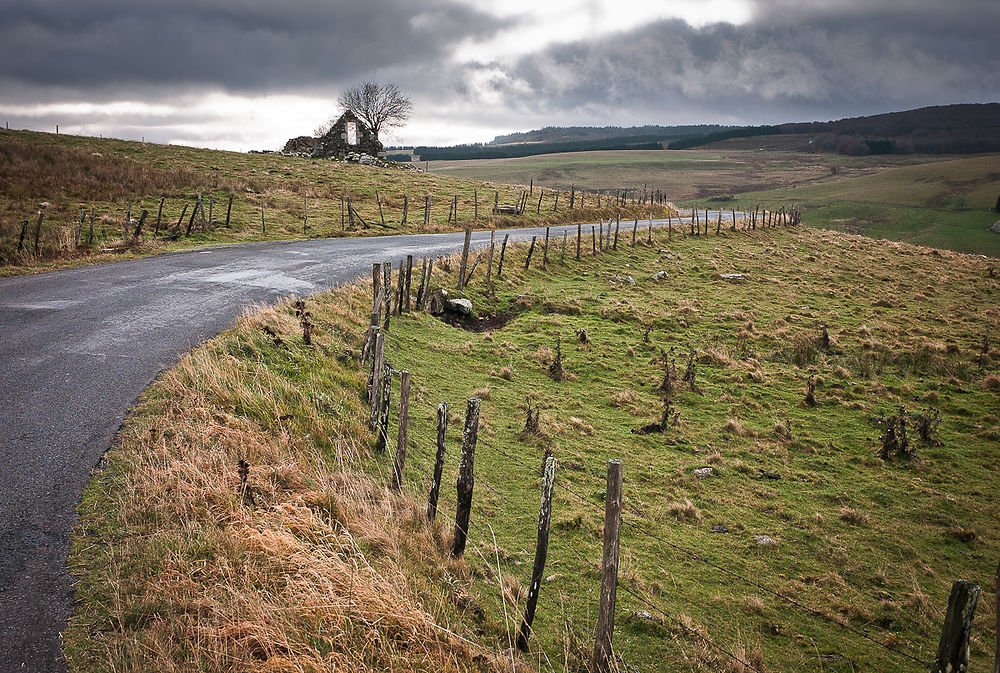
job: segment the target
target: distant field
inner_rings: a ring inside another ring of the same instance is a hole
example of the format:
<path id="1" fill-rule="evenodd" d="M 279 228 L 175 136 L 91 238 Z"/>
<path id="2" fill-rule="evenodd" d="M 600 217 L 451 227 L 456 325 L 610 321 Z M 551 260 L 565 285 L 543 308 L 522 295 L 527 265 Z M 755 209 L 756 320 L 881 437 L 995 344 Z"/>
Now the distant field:
<path id="1" fill-rule="evenodd" d="M 853 177 L 840 176 L 813 184 L 788 187 L 742 194 L 730 204 L 733 208 L 748 207 L 755 203 L 797 203 L 806 210 L 806 224 L 882 238 L 898 240 L 970 253 L 1000 256 L 1000 235 L 988 231 L 988 227 L 1000 218 L 1000 214 L 992 211 L 1000 191 L 1000 155 L 991 154 L 886 169 L 876 174 Z M 718 206 L 718 201 L 706 199 L 699 202 Z"/>
<path id="2" fill-rule="evenodd" d="M 1000 236 L 986 230 L 1000 215 L 990 211 L 1000 193 L 1000 154 L 967 156 L 885 155 L 859 157 L 791 151 L 784 145 L 791 136 L 774 136 L 727 141 L 716 147 L 693 150 L 573 153 L 516 159 L 431 163 L 431 171 L 459 177 L 540 185 L 551 188 L 566 188 L 573 184 L 591 189 L 641 188 L 645 185 L 664 190 L 678 204 L 720 205 L 719 197 L 735 197 L 727 202 L 732 208 L 800 204 L 806 209 L 806 224 L 967 252 L 1000 256 Z"/>
<path id="3" fill-rule="evenodd" d="M 901 156 L 853 157 L 779 150 L 700 149 L 673 151 L 619 151 L 562 153 L 514 159 L 429 162 L 430 172 L 457 177 L 520 184 L 534 183 L 549 188 L 567 189 L 573 185 L 587 189 L 641 188 L 645 185 L 665 190 L 674 201 L 806 184 L 830 178 L 835 173 L 837 177 L 859 176 L 893 167 L 940 160 L 936 158 Z"/>

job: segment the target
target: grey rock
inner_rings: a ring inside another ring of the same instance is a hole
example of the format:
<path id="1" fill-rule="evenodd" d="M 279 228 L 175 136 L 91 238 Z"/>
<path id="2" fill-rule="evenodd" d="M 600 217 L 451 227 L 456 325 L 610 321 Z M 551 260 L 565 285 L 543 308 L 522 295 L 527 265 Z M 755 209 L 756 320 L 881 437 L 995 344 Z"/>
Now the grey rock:
<path id="1" fill-rule="evenodd" d="M 757 545 L 762 546 L 778 546 L 778 541 L 771 537 L 767 535 L 755 535 L 754 539 Z"/>
<path id="2" fill-rule="evenodd" d="M 996 221 L 990 228 L 990 231 L 1000 234 L 1000 221 Z"/>
<path id="3" fill-rule="evenodd" d="M 746 278 L 745 274 L 739 273 L 727 273 L 723 274 L 719 274 L 719 277 L 724 280 L 743 280 Z"/>
<path id="4" fill-rule="evenodd" d="M 445 301 L 445 307 L 448 311 L 464 315 L 471 315 L 473 310 L 473 306 L 470 300 L 463 298 L 459 298 L 457 299 L 449 299 Z"/>
<path id="5" fill-rule="evenodd" d="M 726 526 L 721 524 L 713 524 L 711 528 L 711 532 L 716 533 L 728 533 L 730 529 Z"/>
<path id="6" fill-rule="evenodd" d="M 692 473 L 699 479 L 707 479 L 715 475 L 714 469 L 711 467 L 704 467 L 700 468 L 695 468 Z"/>
<path id="7" fill-rule="evenodd" d="M 651 623 L 654 622 L 654 618 L 652 614 L 645 610 L 638 610 L 633 612 L 631 616 L 631 620 L 635 622 Z"/>
<path id="8" fill-rule="evenodd" d="M 651 280 L 666 280 L 669 276 L 668 271 L 662 270 L 657 272 L 650 277 Z"/>

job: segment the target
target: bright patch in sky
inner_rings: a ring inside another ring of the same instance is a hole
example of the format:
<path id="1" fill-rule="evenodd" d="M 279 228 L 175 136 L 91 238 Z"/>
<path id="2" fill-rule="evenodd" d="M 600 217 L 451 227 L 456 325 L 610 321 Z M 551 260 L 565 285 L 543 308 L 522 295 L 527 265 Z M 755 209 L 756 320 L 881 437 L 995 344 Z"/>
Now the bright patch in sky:
<path id="1" fill-rule="evenodd" d="M 673 0 L 669 1 L 629 0 L 510 0 L 501 4 L 490 0 L 468 0 L 468 4 L 482 11 L 517 22 L 511 28 L 486 41 L 465 40 L 459 45 L 453 57 L 460 62 L 487 62 L 512 58 L 536 51 L 552 44 L 573 42 L 630 30 L 657 20 L 680 19 L 695 27 L 721 22 L 741 24 L 750 20 L 754 8 L 749 0 Z"/>

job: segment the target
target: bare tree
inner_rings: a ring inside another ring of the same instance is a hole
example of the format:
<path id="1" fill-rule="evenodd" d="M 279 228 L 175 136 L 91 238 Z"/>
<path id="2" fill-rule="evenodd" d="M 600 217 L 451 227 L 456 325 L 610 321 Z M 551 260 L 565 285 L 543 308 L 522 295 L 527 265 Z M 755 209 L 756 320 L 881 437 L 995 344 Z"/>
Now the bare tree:
<path id="1" fill-rule="evenodd" d="M 383 129 L 403 126 L 410 117 L 412 110 L 412 104 L 409 98 L 402 93 L 394 83 L 386 82 L 368 81 L 360 85 L 349 88 L 338 98 L 338 104 L 342 109 L 351 111 L 367 125 L 377 139 Z"/>

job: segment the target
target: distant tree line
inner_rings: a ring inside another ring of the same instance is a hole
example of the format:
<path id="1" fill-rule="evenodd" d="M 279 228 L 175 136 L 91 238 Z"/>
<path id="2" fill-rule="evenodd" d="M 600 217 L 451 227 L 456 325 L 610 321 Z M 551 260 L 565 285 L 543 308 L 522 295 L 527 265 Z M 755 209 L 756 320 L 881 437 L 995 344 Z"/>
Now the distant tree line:
<path id="1" fill-rule="evenodd" d="M 715 142 L 724 140 L 757 136 L 782 134 L 781 126 L 761 126 L 739 127 L 695 137 L 682 139 L 669 143 L 667 149 L 687 149 L 701 146 Z"/>
<path id="2" fill-rule="evenodd" d="M 663 139 L 655 137 L 642 139 L 632 137 L 625 139 L 608 139 L 592 141 L 581 141 L 550 143 L 535 143 L 504 145 L 467 144 L 448 147 L 437 147 L 419 146 L 414 149 L 414 153 L 423 161 L 477 159 L 511 158 L 553 153 L 610 150 L 663 150 Z"/>

